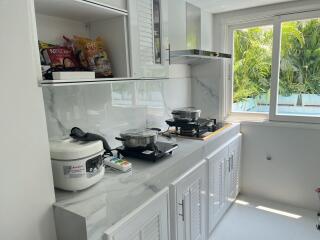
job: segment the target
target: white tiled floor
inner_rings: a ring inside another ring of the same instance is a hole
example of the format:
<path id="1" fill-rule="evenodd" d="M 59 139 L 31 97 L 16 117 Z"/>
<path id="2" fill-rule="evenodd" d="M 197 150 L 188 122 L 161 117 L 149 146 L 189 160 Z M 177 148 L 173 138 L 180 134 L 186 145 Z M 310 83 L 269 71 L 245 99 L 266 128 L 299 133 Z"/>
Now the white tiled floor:
<path id="1" fill-rule="evenodd" d="M 285 205 L 263 200 L 261 200 L 246 196 L 240 196 L 237 201 L 227 213 L 217 227 L 214 233 L 214 240 L 320 240 L 320 231 L 316 230 L 316 212 L 299 208 L 292 207 Z M 256 207 L 267 207 L 267 210 L 280 210 L 282 214 L 294 214 L 294 215 L 285 216 L 259 209 Z M 247 203 L 250 205 L 242 205 Z"/>

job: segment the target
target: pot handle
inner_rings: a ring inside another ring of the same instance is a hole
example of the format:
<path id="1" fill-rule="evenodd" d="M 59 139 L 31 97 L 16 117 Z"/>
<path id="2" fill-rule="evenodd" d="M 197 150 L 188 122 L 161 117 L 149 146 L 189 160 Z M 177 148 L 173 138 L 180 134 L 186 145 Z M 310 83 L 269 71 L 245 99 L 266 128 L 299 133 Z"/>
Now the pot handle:
<path id="1" fill-rule="evenodd" d="M 159 128 L 149 128 L 147 129 L 156 131 L 161 132 L 161 129 Z"/>
<path id="2" fill-rule="evenodd" d="M 124 139 L 119 137 L 115 137 L 116 140 L 124 142 L 125 141 L 127 140 Z"/>

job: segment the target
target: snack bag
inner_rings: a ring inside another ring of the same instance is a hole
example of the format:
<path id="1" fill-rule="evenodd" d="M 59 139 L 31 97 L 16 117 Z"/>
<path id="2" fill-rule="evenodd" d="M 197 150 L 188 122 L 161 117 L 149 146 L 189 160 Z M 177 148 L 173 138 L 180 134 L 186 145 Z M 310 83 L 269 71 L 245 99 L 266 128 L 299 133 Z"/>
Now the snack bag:
<path id="1" fill-rule="evenodd" d="M 43 55 L 43 51 L 47 49 L 52 47 L 56 47 L 55 45 L 47 43 L 42 41 L 38 41 L 40 55 L 41 65 L 47 65 L 46 61 L 45 60 Z"/>
<path id="2" fill-rule="evenodd" d="M 64 47 L 56 46 L 54 47 L 47 48 L 43 50 L 43 56 L 47 64 L 54 68 L 55 67 L 61 67 L 65 69 L 70 69 L 79 67 L 79 65 L 75 57 L 72 49 Z"/>
<path id="3" fill-rule="evenodd" d="M 99 37 L 95 40 L 93 40 L 86 38 L 74 36 L 74 46 L 76 50 L 76 54 L 80 62 L 81 66 L 85 68 L 95 72 L 97 77 L 113 77 L 112 72 L 111 64 L 108 58 L 108 56 L 103 46 L 103 40 Z"/>

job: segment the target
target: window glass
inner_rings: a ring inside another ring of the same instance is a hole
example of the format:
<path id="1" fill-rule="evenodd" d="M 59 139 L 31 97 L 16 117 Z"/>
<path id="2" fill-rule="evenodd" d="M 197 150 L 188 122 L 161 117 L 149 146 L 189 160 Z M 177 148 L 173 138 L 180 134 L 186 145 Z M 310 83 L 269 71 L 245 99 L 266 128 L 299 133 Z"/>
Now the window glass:
<path id="1" fill-rule="evenodd" d="M 235 30 L 233 33 L 234 46 L 233 79 L 233 99 L 232 112 L 269 112 L 270 102 L 270 90 L 271 74 L 272 56 L 273 34 L 273 26 L 259 26 L 255 27 Z"/>
<path id="2" fill-rule="evenodd" d="M 281 26 L 281 57 L 279 83 L 278 102 L 277 113 L 281 115 L 310 116 L 320 116 L 320 18 L 295 21 L 283 22 Z"/>

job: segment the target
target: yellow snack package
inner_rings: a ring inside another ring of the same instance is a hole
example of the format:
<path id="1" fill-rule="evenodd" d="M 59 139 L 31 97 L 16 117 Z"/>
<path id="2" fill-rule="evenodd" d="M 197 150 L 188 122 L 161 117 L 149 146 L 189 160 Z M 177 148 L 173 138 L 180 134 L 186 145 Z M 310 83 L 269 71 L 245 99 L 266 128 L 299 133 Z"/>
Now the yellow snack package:
<path id="1" fill-rule="evenodd" d="M 111 65 L 110 61 L 106 52 L 104 49 L 104 45 L 102 39 L 99 37 L 95 40 L 90 39 L 77 36 L 74 36 L 74 46 L 76 51 L 76 55 L 78 56 L 81 66 L 85 68 L 95 72 L 97 78 L 113 77 Z"/>

